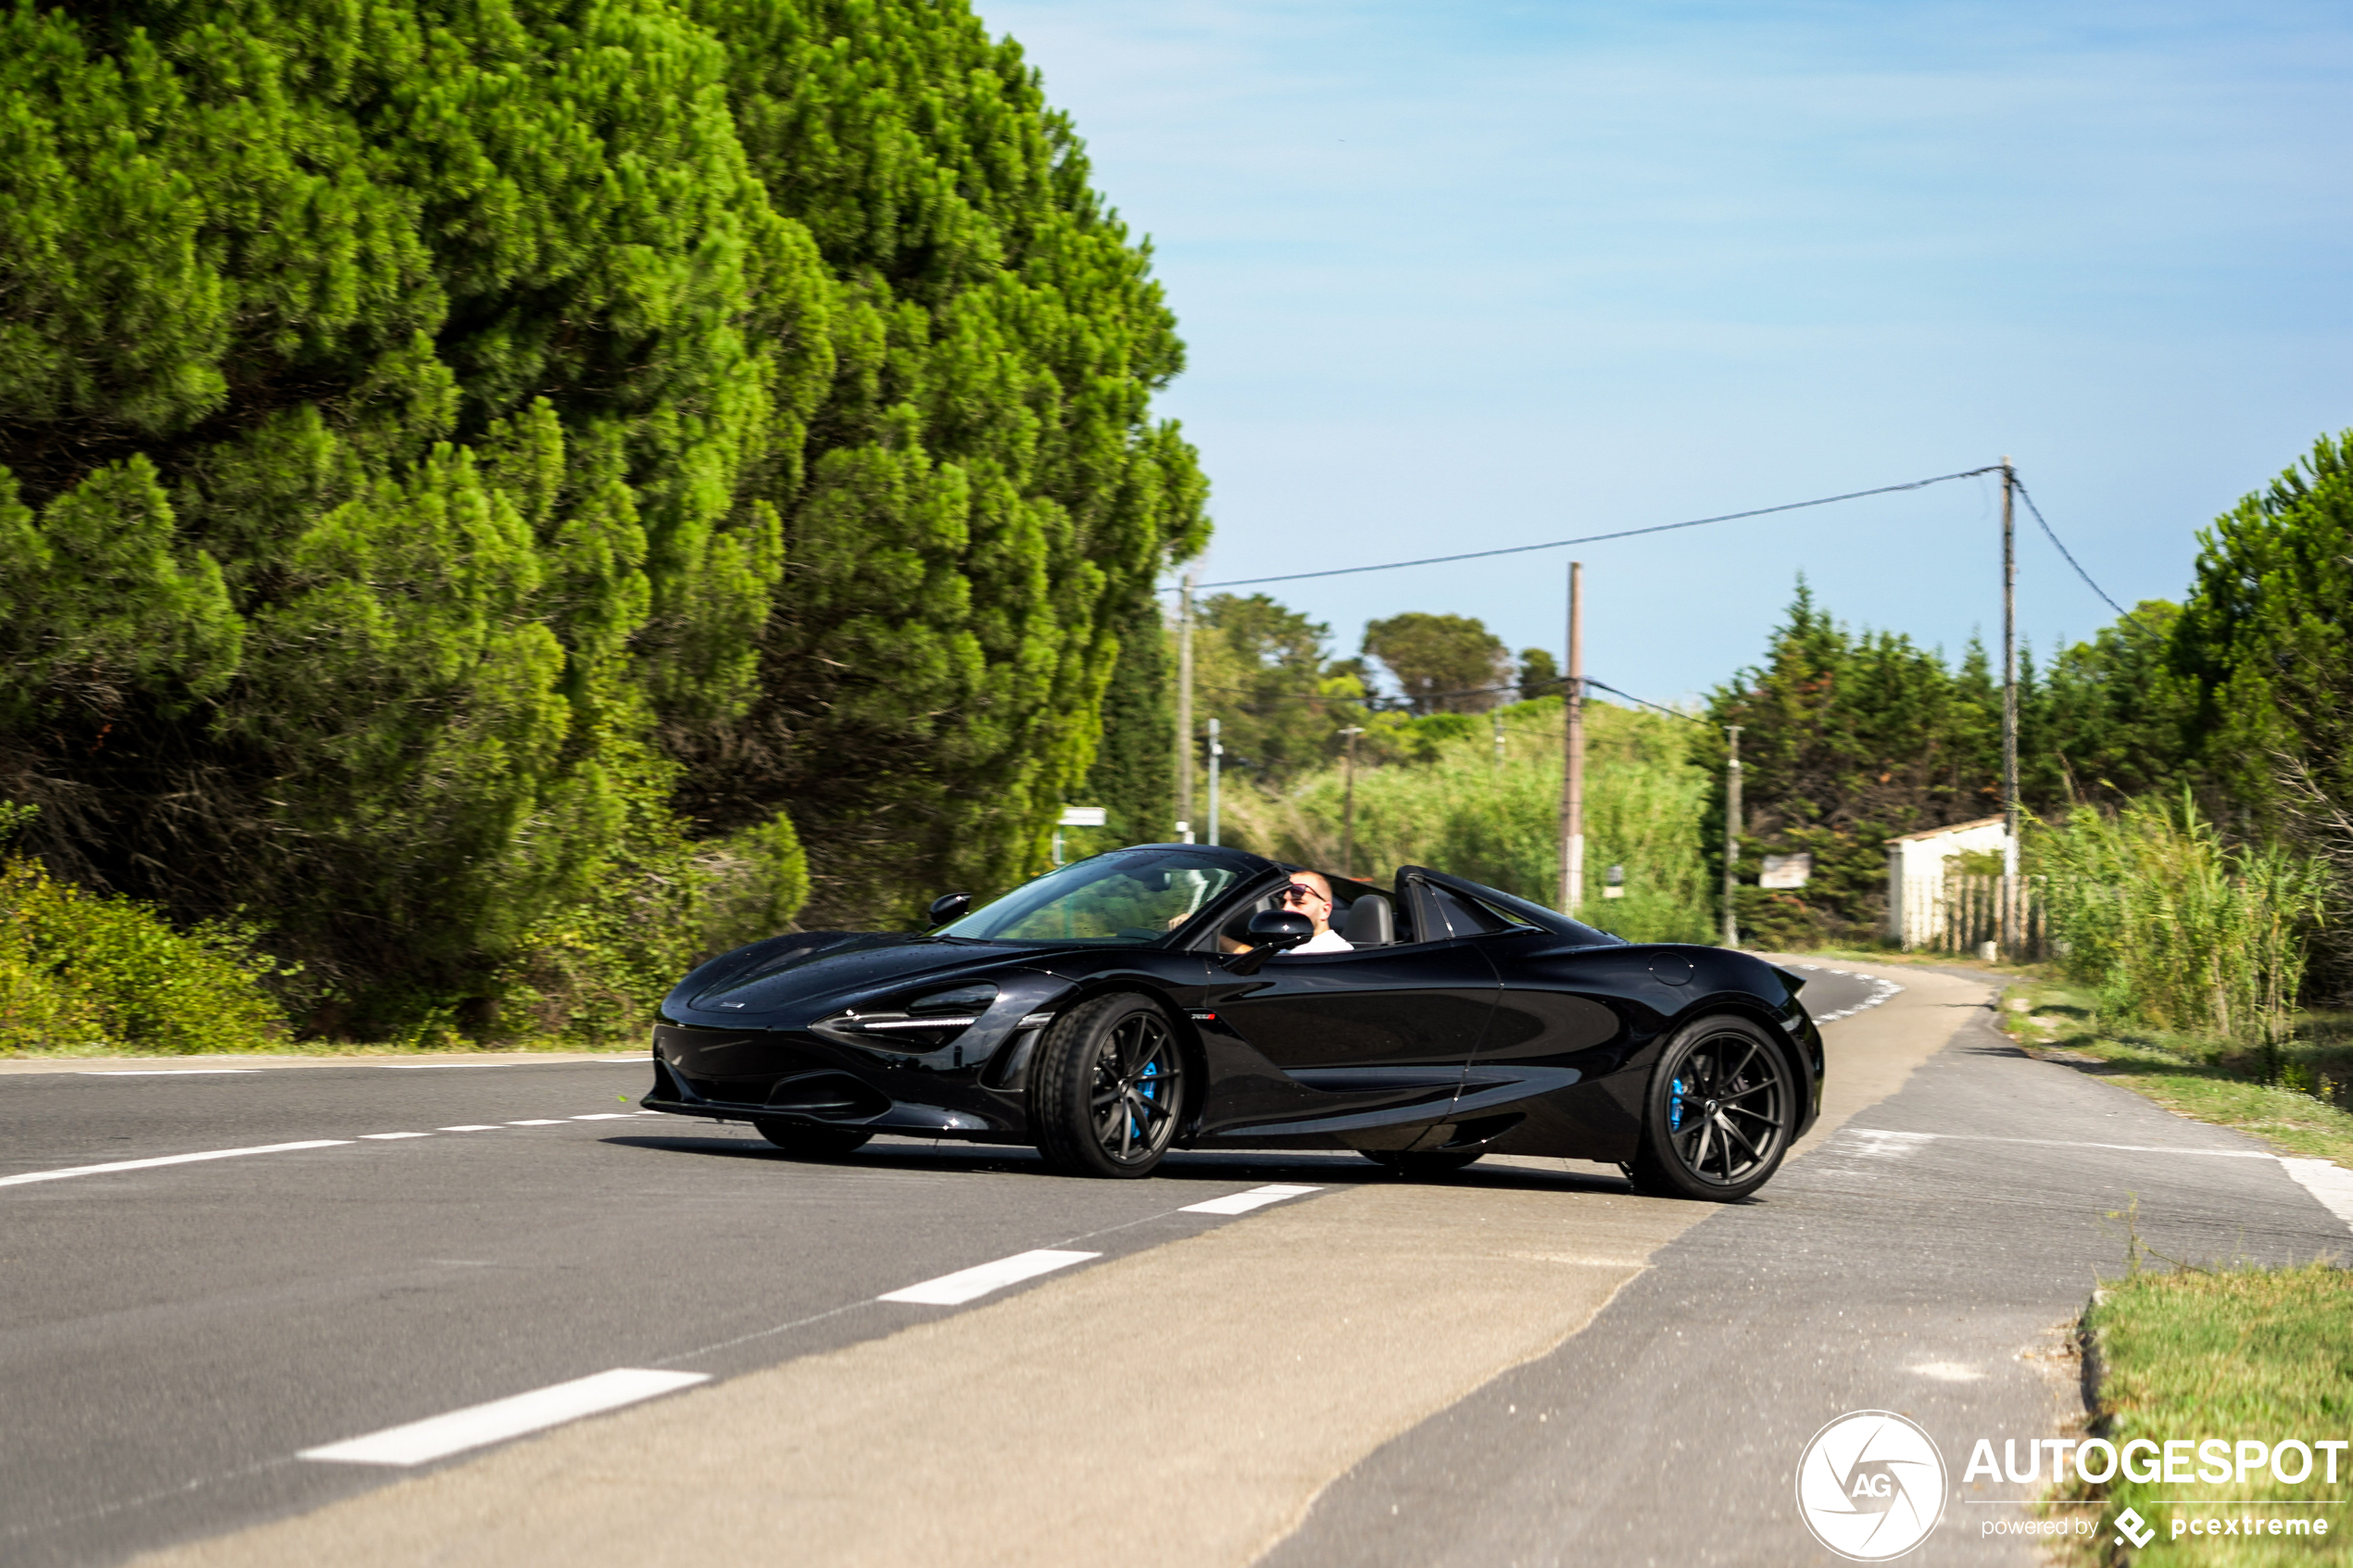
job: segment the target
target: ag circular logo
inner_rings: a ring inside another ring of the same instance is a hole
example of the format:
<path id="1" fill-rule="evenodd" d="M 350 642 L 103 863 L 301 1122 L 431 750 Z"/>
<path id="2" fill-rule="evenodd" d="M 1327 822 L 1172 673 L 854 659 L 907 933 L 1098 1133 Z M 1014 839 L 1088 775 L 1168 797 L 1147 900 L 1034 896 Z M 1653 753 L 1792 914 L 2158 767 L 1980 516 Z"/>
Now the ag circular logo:
<path id="1" fill-rule="evenodd" d="M 1919 1425 L 1891 1411 L 1869 1411 L 1847 1413 L 1821 1428 L 1806 1446 L 1796 1473 L 1796 1495 L 1801 1515 L 1817 1539 L 1832 1552 L 1855 1562 L 1881 1562 L 1904 1555 L 1924 1540 L 1942 1516 L 1947 1489 L 1945 1467 L 1935 1444 Z"/>

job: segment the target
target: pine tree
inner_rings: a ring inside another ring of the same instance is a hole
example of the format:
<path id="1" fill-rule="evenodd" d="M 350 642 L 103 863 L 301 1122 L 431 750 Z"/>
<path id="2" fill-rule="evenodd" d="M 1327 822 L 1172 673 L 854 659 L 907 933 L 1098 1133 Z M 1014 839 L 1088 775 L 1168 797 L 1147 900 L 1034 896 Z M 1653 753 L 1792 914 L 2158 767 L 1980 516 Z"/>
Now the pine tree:
<path id="1" fill-rule="evenodd" d="M 595 0 L 585 7 L 494 0 L 452 11 L 386 0 L 46 10 L 18 0 L 0 20 L 0 794 L 43 806 L 31 846 L 60 870 L 202 916 L 248 905 L 336 987 L 464 996 L 552 917 L 698 840 L 753 881 L 718 902 L 781 920 L 813 876 L 823 915 L 902 913 L 927 886 L 1002 884 L 1038 864 L 1054 807 L 1087 767 L 1124 630 L 1160 566 L 1202 546 L 1203 485 L 1190 449 L 1148 406 L 1183 360 L 1148 257 L 1089 188 L 1083 151 L 1012 43 L 994 43 L 963 4 L 891 0 Z"/>

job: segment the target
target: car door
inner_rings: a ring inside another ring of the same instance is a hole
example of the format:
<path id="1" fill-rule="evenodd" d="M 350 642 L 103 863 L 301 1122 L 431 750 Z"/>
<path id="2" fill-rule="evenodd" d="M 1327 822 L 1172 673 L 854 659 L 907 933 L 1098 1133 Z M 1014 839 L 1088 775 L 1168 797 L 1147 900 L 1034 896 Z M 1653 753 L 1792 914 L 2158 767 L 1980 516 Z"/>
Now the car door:
<path id="1" fill-rule="evenodd" d="M 1274 957 L 1252 976 L 1214 970 L 1205 992 L 1204 1035 L 1231 1042 L 1216 1103 L 1205 1108 L 1204 1131 L 1250 1127 L 1264 1135 L 1342 1134 L 1441 1116 L 1452 1103 L 1466 1063 L 1477 1050 L 1496 1004 L 1499 978 L 1474 935 L 1457 935 L 1428 899 L 1426 885 L 1408 878 L 1398 884 L 1403 942 L 1344 952 Z M 1253 1059 L 1265 1065 L 1256 1073 L 1241 1070 Z"/>

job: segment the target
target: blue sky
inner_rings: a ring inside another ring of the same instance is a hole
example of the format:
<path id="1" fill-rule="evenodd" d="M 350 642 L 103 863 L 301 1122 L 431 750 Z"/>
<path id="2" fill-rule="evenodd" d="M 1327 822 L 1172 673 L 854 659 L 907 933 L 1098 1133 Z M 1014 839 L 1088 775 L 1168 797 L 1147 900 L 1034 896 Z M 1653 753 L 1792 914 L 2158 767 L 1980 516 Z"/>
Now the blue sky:
<path id="1" fill-rule="evenodd" d="M 2182 595 L 2204 523 L 2353 417 L 2347 124 L 2353 99 L 2353 8 L 2318 5 L 1857 4 L 1396 5 L 1325 0 L 981 0 L 988 24 L 1020 40 L 1088 143 L 1101 189 L 1151 242 L 1189 348 L 1189 370 L 1160 402 L 1202 449 L 1218 526 L 1204 582 L 1526 543 L 1752 508 L 1975 467 L 2008 454 L 2075 555 L 2118 600 Z M 1946 647 L 1999 632 L 1997 490 L 1977 480 L 1811 512 L 1586 548 L 1589 671 L 1661 701 L 1702 692 L 1758 656 L 1802 570 L 1833 613 Z M 1566 551 L 1268 588 L 1331 626 L 1350 653 L 1366 619 L 1415 608 L 1480 616 L 1514 646 L 1561 645 Z M 2020 627 L 2038 649 L 2089 633 L 2110 615 L 2021 517 Z"/>

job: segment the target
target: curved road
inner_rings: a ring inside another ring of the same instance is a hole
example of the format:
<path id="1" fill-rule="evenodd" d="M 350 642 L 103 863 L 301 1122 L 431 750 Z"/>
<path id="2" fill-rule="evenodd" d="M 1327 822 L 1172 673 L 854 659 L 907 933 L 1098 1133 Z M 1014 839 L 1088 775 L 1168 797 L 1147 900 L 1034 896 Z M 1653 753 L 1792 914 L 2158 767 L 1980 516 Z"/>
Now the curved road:
<path id="1" fill-rule="evenodd" d="M 2137 1192 L 2143 1235 L 2172 1255 L 2306 1258 L 2350 1240 L 2346 1226 L 2251 1144 L 2011 1048 L 1990 1026 L 1984 982 L 1906 968 L 1872 976 L 1818 969 L 1807 992 L 1833 1057 L 1825 1123 L 1755 1201 L 1723 1209 L 1639 1198 L 1605 1166 L 1494 1159 L 1442 1184 L 1400 1184 L 1354 1156 L 1177 1156 L 1146 1183 L 1055 1181 L 1027 1155 L 883 1141 L 839 1166 L 793 1165 L 749 1134 L 632 1113 L 643 1062 L 82 1063 L 0 1075 L 0 1562 L 23 1564 L 414 1562 L 1164 1562 L 1302 1564 L 1827 1561 L 1793 1517 L 1788 1479 L 1807 1435 L 1849 1408 L 1913 1411 L 1945 1445 L 2055 1431 L 2068 1391 L 2021 1355 L 2072 1312 L 2123 1242 L 2101 1216 Z M 623 1371 L 635 1404 L 499 1444 L 494 1413 L 404 1433 L 407 1425 Z M 2027 1547 L 1977 1528 L 2034 1487 L 1978 1483 L 1916 1559 L 2027 1561 Z M 882 1298 L 931 1281 L 1040 1253 L 1043 1273 Z"/>

